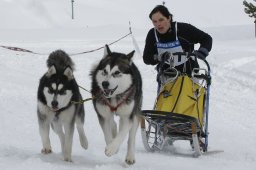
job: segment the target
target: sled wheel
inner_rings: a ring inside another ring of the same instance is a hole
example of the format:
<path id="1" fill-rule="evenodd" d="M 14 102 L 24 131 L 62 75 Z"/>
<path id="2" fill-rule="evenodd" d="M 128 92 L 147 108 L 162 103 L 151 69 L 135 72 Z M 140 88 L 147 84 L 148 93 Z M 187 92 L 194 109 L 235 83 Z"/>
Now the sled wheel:
<path id="1" fill-rule="evenodd" d="M 156 151 L 156 147 L 154 146 L 156 131 L 156 129 L 153 124 L 152 124 L 147 120 L 143 117 L 141 120 L 141 134 L 144 147 L 148 152 L 152 152 Z"/>

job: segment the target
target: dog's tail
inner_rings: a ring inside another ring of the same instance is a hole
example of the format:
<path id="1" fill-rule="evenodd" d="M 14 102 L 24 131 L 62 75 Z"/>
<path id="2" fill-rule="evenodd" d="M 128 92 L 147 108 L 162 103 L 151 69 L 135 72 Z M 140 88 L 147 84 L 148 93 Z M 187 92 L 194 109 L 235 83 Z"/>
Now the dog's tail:
<path id="1" fill-rule="evenodd" d="M 72 60 L 67 53 L 62 50 L 55 50 L 57 51 L 53 51 L 49 56 L 47 62 L 47 67 L 49 68 L 54 65 L 57 68 L 55 69 L 59 71 L 63 71 L 68 67 L 69 67 L 74 71 L 75 67 L 74 69 L 74 64 Z"/>

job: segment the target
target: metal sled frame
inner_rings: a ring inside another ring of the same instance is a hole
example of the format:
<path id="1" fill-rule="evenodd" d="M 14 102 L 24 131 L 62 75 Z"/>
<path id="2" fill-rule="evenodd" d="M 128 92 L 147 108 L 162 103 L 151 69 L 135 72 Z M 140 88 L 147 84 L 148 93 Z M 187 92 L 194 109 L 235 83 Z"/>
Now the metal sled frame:
<path id="1" fill-rule="evenodd" d="M 173 142 L 177 140 L 189 140 L 192 147 L 194 151 L 193 156 L 196 157 L 200 156 L 202 152 L 207 152 L 208 144 L 208 121 L 209 103 L 210 87 L 211 81 L 210 70 L 210 66 L 206 60 L 201 60 L 206 64 L 207 68 L 206 74 L 200 74 L 193 76 L 197 78 L 206 80 L 207 83 L 205 89 L 206 89 L 204 101 L 204 109 L 203 113 L 204 117 L 204 125 L 202 128 L 197 118 L 181 114 L 169 112 L 154 110 L 142 110 L 141 131 L 142 138 L 145 149 L 150 152 L 163 150 L 166 144 L 172 145 Z M 187 57 L 196 56 L 190 53 L 178 53 L 178 55 L 186 55 Z"/>

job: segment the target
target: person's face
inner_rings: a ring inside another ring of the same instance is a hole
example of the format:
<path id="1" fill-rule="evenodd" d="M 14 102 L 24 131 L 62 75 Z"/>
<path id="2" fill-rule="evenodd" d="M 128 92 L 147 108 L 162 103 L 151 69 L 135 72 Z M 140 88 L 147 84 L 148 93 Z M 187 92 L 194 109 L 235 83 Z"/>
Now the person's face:
<path id="1" fill-rule="evenodd" d="M 163 15 L 159 12 L 157 12 L 153 14 L 151 18 L 152 22 L 154 26 L 160 34 L 163 34 L 167 32 L 171 25 L 170 22 L 170 17 L 168 17 L 168 18 Z"/>

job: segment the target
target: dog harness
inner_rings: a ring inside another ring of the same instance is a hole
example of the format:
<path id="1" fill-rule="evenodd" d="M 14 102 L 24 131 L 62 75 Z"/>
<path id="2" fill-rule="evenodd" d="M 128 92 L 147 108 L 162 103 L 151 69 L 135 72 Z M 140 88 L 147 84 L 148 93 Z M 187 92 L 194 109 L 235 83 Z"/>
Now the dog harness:
<path id="1" fill-rule="evenodd" d="M 68 105 L 56 111 L 55 112 L 55 116 L 54 120 L 58 120 L 59 118 L 59 116 L 61 113 L 63 111 L 69 107 L 70 107 L 72 103 L 70 102 Z"/>
<path id="2" fill-rule="evenodd" d="M 115 113 L 120 106 L 125 103 L 129 103 L 131 100 L 131 99 L 135 94 L 135 90 L 134 86 L 131 86 L 128 90 L 123 93 L 116 96 L 116 100 L 118 101 L 116 105 L 117 106 L 114 106 L 110 103 L 111 99 L 112 98 L 106 98 L 101 90 L 100 89 L 99 96 L 100 97 L 96 97 L 98 101 L 101 101 L 102 100 L 104 105 L 107 105 L 110 109 L 111 112 Z"/>

